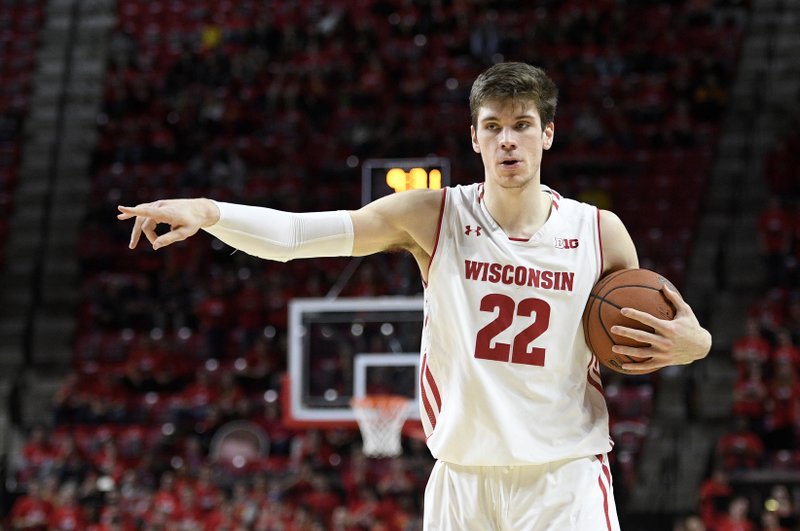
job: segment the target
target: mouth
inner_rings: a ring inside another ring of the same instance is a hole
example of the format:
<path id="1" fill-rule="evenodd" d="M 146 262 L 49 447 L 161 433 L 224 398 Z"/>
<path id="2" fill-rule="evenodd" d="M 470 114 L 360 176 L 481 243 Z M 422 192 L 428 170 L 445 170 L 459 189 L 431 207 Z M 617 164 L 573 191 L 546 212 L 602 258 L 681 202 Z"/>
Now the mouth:
<path id="1" fill-rule="evenodd" d="M 512 168 L 522 164 L 522 161 L 518 159 L 505 159 L 500 162 L 500 165 L 505 168 Z"/>

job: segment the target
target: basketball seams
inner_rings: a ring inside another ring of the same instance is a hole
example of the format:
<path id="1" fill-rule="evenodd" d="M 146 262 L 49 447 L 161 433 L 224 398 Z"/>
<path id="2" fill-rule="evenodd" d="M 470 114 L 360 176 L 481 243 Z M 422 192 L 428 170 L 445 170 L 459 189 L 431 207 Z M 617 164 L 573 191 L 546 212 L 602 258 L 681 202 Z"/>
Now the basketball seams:
<path id="1" fill-rule="evenodd" d="M 591 313 L 594 307 L 594 303 L 596 298 L 592 292 L 589 298 L 588 306 L 585 311 L 582 319 L 583 323 L 584 335 L 587 345 L 593 354 L 595 349 L 594 349 L 592 340 L 591 335 L 589 329 L 588 323 L 591 317 Z"/>
<path id="2" fill-rule="evenodd" d="M 655 288 L 649 285 L 633 284 L 627 284 L 618 286 L 611 289 L 606 293 L 602 295 L 593 293 L 590 294 L 590 297 L 601 299 L 604 302 L 620 310 L 624 307 L 608 300 L 607 297 L 612 293 L 617 290 L 625 288 L 643 288 L 661 293 L 661 288 Z M 676 311 L 675 307 L 669 300 L 664 297 L 665 302 L 668 304 L 673 311 L 673 318 Z"/>
<path id="3" fill-rule="evenodd" d="M 615 353 L 604 348 L 596 349 L 595 347 L 610 347 L 617 343 L 609 329 L 606 318 L 616 321 L 617 316 L 604 309 L 603 305 L 607 304 L 618 311 L 625 307 L 639 308 L 636 300 L 648 300 L 653 301 L 647 292 L 636 294 L 636 290 L 646 289 L 652 292 L 661 292 L 665 284 L 670 282 L 653 271 L 639 269 L 623 269 L 612 273 L 599 281 L 594 287 L 589 295 L 583 318 L 584 333 L 587 345 L 593 353 L 597 351 L 604 353 L 604 359 L 594 354 L 603 364 L 616 371 L 627 374 L 631 372 L 621 368 L 622 363 L 640 363 L 645 360 L 622 354 Z M 633 282 L 614 286 L 609 289 L 609 284 L 615 280 L 624 282 L 628 279 L 617 279 L 622 274 L 631 274 Z M 676 312 L 674 305 L 662 294 L 662 297 L 672 310 L 673 319 Z M 633 293 L 628 294 L 618 291 L 624 288 L 633 289 Z M 617 299 L 622 299 L 622 305 L 612 301 L 616 294 Z M 646 304 L 647 310 L 640 309 L 649 313 L 655 310 Z M 657 278 L 649 277 L 650 273 L 658 276 Z M 602 335 L 596 328 L 602 328 Z M 650 284 L 643 283 L 652 280 Z"/>
<path id="4" fill-rule="evenodd" d="M 602 329 L 612 344 L 616 344 L 616 342 L 611 336 L 611 334 L 605 324 L 602 312 L 600 309 L 602 306 L 603 302 L 610 304 L 615 307 L 620 308 L 612 303 L 603 299 L 598 308 L 598 318 Z M 623 354 L 619 354 L 615 353 L 616 358 L 622 357 L 627 358 L 628 363 L 635 363 L 639 362 L 639 360 Z"/>
<path id="5" fill-rule="evenodd" d="M 602 322 L 600 309 L 603 302 L 607 302 L 602 296 L 598 296 L 594 291 L 602 292 L 602 289 L 612 280 L 626 271 L 625 269 L 613 272 L 600 280 L 595 286 L 589 296 L 588 307 L 585 312 L 583 320 L 584 334 L 587 345 L 593 354 L 595 350 L 594 345 L 589 328 L 587 324 L 591 319 L 591 314 L 595 307 L 595 302 L 600 301 L 600 304 L 597 304 L 597 319 Z M 604 331 L 606 329 L 603 324 Z"/>

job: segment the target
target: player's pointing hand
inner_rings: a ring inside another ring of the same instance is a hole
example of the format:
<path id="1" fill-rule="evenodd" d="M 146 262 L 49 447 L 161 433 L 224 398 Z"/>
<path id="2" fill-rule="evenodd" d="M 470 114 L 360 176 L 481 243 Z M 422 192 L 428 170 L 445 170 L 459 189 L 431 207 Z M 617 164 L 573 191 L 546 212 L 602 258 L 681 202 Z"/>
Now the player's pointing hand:
<path id="1" fill-rule="evenodd" d="M 135 219 L 128 248 L 135 248 L 143 233 L 155 249 L 157 249 L 184 240 L 193 235 L 201 228 L 210 226 L 217 222 L 220 214 L 216 205 L 208 199 L 173 199 L 140 204 L 134 207 L 119 206 L 118 220 Z M 171 229 L 166 233 L 159 236 L 156 232 L 157 225 L 162 223 L 169 225 Z"/>

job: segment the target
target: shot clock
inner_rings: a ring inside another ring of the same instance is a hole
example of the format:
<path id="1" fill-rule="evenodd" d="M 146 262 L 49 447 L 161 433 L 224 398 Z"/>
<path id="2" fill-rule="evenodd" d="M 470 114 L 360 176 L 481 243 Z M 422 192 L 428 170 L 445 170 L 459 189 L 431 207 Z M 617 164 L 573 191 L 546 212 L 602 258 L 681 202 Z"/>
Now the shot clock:
<path id="1" fill-rule="evenodd" d="M 449 159 L 441 157 L 427 157 L 423 158 L 377 159 L 366 159 L 362 166 L 362 205 L 366 204 L 387 195 L 413 189 L 439 189 L 448 185 L 450 178 L 450 166 Z"/>

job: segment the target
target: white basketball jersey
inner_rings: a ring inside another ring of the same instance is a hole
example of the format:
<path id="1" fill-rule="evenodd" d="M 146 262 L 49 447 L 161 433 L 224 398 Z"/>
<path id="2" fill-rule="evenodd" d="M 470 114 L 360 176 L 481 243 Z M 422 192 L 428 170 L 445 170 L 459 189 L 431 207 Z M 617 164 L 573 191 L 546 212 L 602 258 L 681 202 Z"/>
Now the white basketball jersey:
<path id="1" fill-rule="evenodd" d="M 601 454 L 611 450 L 608 427 L 608 415 L 600 381 L 599 365 L 585 343 L 581 317 L 591 290 L 603 270 L 597 207 L 564 198 L 545 186 L 541 187 L 554 197 L 549 220 L 528 240 L 509 238 L 489 214 L 482 199 L 483 184 L 446 188 L 436 246 L 432 256 L 425 292 L 421 374 L 421 415 L 429 448 L 436 459 L 463 465 L 526 465 Z"/>

